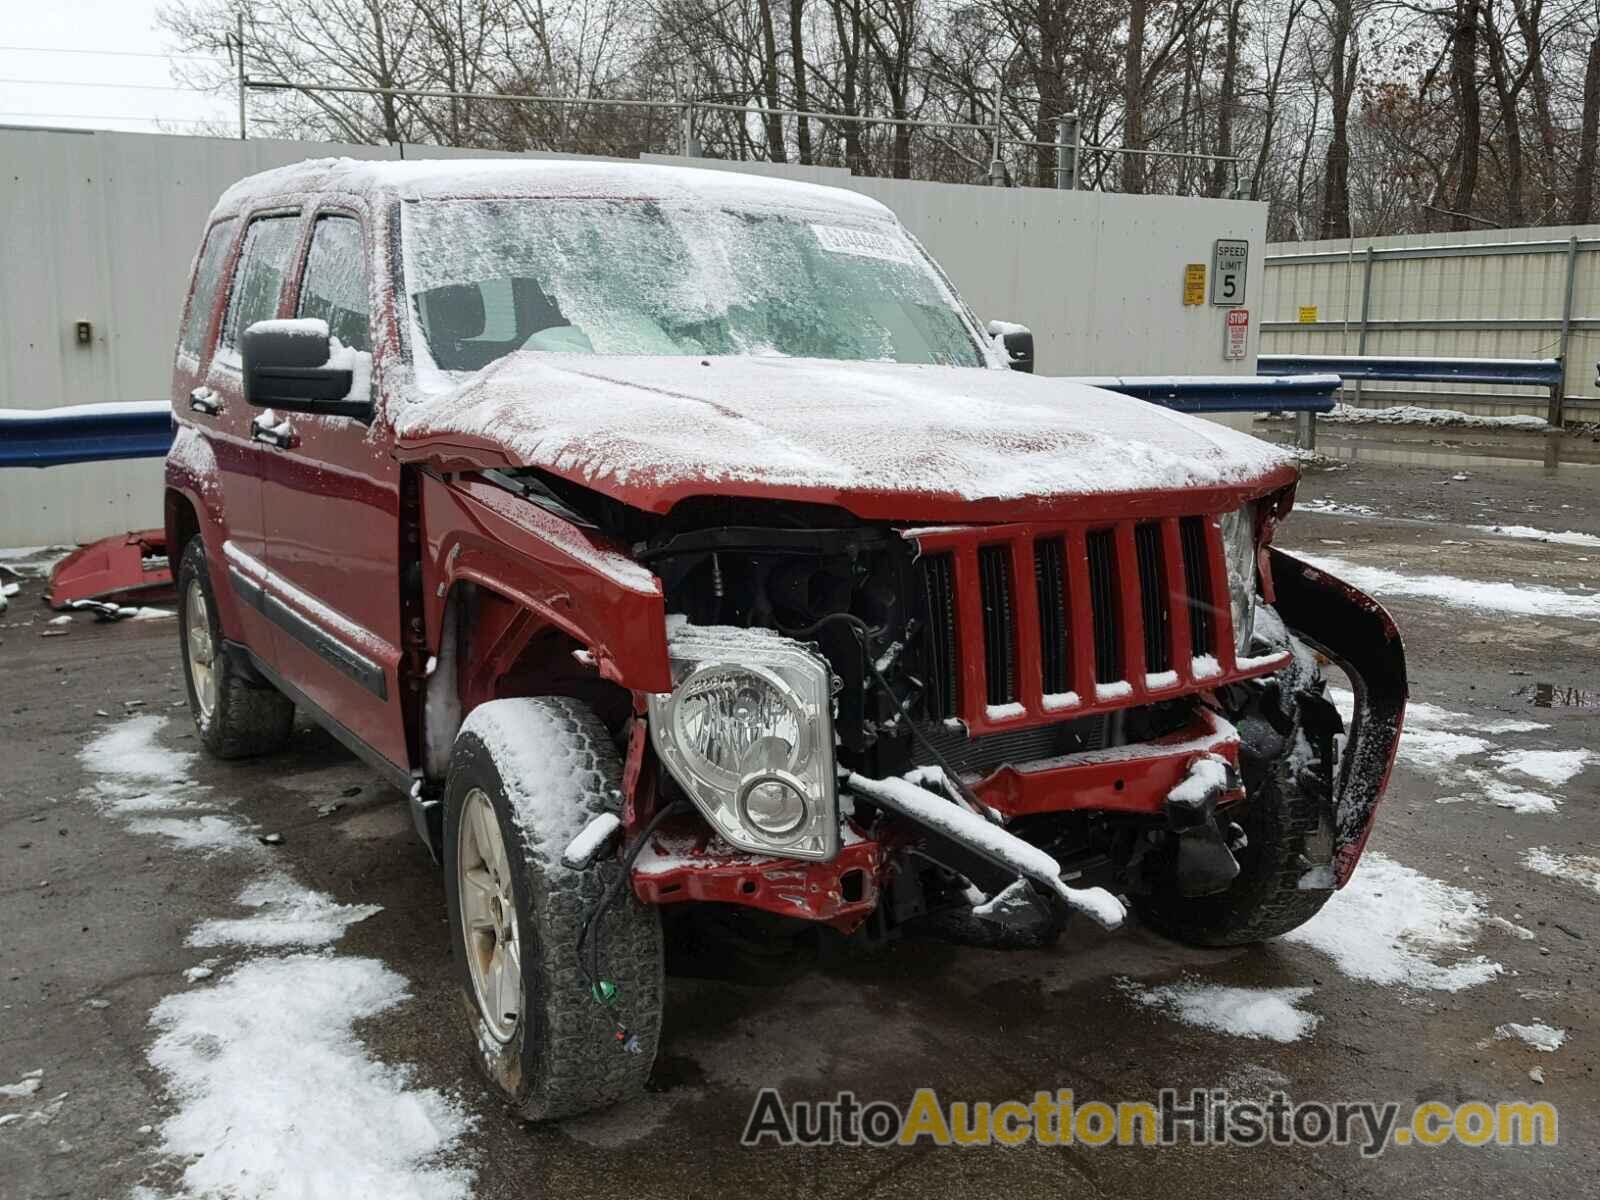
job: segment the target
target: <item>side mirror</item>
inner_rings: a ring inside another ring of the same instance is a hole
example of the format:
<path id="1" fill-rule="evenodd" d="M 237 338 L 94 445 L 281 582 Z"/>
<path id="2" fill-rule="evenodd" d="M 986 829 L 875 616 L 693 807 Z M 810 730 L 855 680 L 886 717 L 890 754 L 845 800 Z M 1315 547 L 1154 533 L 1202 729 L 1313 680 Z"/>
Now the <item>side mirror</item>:
<path id="1" fill-rule="evenodd" d="M 330 365 L 330 336 L 326 322 L 320 319 L 262 320 L 247 327 L 240 341 L 244 398 L 250 406 L 371 420 L 372 406 L 370 399 L 349 399 L 354 374 L 349 367 Z"/>
<path id="2" fill-rule="evenodd" d="M 1012 370 L 1027 373 L 1034 373 L 1034 336 L 1026 326 L 992 319 L 987 326 L 987 331 L 991 337 L 1000 337 L 1009 358 L 1009 365 Z"/>

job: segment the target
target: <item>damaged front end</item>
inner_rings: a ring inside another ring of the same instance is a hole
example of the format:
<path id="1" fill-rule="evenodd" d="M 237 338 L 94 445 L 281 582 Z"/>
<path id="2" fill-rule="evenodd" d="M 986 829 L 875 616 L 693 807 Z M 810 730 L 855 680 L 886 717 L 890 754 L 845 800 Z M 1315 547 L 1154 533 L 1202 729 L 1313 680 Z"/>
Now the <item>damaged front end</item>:
<path id="1" fill-rule="evenodd" d="M 1265 503 L 1256 522 L 1174 516 L 1084 525 L 890 530 L 862 524 L 800 529 L 776 524 L 660 531 L 639 555 L 661 577 L 668 600 L 673 692 L 646 698 L 632 734 L 630 813 L 648 814 L 664 799 L 689 798 L 700 813 L 665 825 L 635 863 L 633 889 L 647 903 L 710 901 L 877 935 L 912 924 L 984 944 L 1039 944 L 1076 911 L 1114 928 L 1126 897 L 1160 886 L 1197 899 L 1227 893 L 1251 853 L 1244 826 L 1253 781 L 1291 761 L 1327 814 L 1301 853 L 1306 888 L 1342 886 L 1356 863 L 1392 760 L 1405 694 L 1403 653 L 1392 623 L 1375 603 L 1276 551 L 1249 552 L 1250 534 L 1271 527 Z M 1356 726 L 1341 740 L 1338 714 L 1311 680 L 1316 664 L 1291 632 L 1352 673 L 1358 699 Z M 1236 581 L 1242 569 L 1258 594 L 1241 603 Z"/>

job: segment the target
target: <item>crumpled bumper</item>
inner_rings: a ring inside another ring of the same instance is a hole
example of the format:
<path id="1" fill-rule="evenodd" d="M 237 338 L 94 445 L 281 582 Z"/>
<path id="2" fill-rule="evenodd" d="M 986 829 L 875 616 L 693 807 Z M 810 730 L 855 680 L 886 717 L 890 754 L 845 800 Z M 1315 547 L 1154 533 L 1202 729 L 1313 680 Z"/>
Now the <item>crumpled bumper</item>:
<path id="1" fill-rule="evenodd" d="M 1336 781 L 1334 867 L 1337 886 L 1344 887 L 1361 857 L 1392 770 L 1402 730 L 1408 692 L 1404 646 L 1392 617 L 1376 600 L 1348 584 L 1274 547 L 1269 551 L 1276 607 L 1285 624 L 1299 637 L 1349 674 L 1355 696 L 1355 713 L 1348 731 Z"/>

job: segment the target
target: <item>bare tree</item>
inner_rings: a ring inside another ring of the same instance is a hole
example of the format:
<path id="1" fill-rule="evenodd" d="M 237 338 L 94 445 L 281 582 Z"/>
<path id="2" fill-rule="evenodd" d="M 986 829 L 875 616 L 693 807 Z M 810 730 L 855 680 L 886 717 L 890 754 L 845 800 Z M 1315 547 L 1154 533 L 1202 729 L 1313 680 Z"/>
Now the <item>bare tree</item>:
<path id="1" fill-rule="evenodd" d="M 1600 31 L 1590 40 L 1583 85 L 1578 161 L 1574 175 L 1573 196 L 1568 218 L 1571 224 L 1587 224 L 1594 218 L 1594 191 L 1597 145 L 1600 141 Z"/>

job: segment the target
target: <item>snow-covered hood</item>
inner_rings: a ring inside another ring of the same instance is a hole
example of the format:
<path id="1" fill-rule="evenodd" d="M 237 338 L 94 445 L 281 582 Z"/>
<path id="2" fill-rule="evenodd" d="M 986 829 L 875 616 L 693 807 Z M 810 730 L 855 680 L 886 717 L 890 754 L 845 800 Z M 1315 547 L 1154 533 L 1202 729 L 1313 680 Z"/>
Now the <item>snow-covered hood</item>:
<path id="1" fill-rule="evenodd" d="M 500 360 L 449 392 L 421 397 L 395 413 L 396 452 L 403 461 L 432 461 L 447 467 L 527 466 L 541 468 L 657 513 L 692 495 L 750 496 L 834 504 L 868 518 L 951 521 L 1017 520 L 1080 509 L 1086 497 L 1136 497 L 1194 489 L 1254 494 L 1287 484 L 1296 477 L 1292 458 L 1254 437 L 1131 398 L 1072 382 L 1000 370 L 783 358 L 584 356 L 520 352 Z"/>

